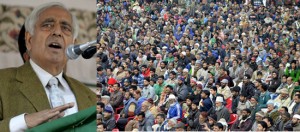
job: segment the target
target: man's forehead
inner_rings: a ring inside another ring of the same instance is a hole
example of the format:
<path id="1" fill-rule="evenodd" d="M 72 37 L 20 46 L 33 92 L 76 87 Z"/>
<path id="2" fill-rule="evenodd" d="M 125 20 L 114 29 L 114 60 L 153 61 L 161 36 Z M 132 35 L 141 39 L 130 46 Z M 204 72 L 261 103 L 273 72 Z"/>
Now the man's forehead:
<path id="1" fill-rule="evenodd" d="M 42 22 L 48 19 L 48 20 L 53 19 L 53 20 L 60 19 L 60 21 L 69 22 L 67 23 L 72 23 L 72 17 L 70 13 L 71 12 L 69 12 L 65 9 L 61 7 L 55 6 L 54 7 L 50 7 L 44 10 L 40 13 L 38 17 L 39 17 L 38 21 L 39 20 Z M 58 12 L 60 13 L 57 13 Z"/>

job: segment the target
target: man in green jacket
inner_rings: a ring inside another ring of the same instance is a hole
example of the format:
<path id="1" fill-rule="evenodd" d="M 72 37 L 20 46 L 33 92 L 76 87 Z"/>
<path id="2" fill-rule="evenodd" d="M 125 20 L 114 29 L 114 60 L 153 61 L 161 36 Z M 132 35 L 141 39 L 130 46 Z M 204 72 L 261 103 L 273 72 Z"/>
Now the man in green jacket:
<path id="1" fill-rule="evenodd" d="M 56 2 L 50 2 L 36 7 L 27 18 L 25 24 L 25 39 L 27 52 L 30 58 L 25 64 L 17 68 L 0 69 L 0 83 L 1 87 L 0 92 L 0 125 L 1 131 L 5 132 L 9 131 L 13 132 L 18 131 L 22 131 L 59 118 L 76 113 L 91 106 L 95 105 L 96 101 L 96 95 L 80 82 L 64 74 L 64 69 L 68 60 L 65 52 L 69 45 L 74 44 L 78 33 L 78 25 L 75 16 L 73 16 L 63 4 Z"/>
<path id="2" fill-rule="evenodd" d="M 266 108 L 267 107 L 267 103 L 270 99 L 271 98 L 270 95 L 269 91 L 267 91 L 268 87 L 268 85 L 264 83 L 261 82 L 261 80 L 256 80 L 257 85 L 256 83 L 257 88 L 260 92 L 258 103 L 259 110 L 263 108 Z"/>

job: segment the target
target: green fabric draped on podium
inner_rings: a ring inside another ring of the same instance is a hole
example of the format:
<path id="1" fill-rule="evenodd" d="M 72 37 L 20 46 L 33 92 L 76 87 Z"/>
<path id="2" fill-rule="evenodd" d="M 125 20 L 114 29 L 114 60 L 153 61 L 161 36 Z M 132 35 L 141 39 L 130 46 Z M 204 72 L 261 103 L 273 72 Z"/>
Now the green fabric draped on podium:
<path id="1" fill-rule="evenodd" d="M 29 129 L 25 132 L 71 132 L 69 131 L 76 132 L 96 132 L 96 106 L 93 106 L 81 111 L 79 111 L 79 112 L 62 118 L 45 123 L 31 129 Z"/>

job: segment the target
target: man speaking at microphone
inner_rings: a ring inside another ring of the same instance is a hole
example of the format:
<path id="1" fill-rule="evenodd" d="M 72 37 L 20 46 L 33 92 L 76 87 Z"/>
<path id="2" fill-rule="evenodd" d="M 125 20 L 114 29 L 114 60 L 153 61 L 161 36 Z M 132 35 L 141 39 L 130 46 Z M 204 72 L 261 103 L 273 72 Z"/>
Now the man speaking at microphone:
<path id="1" fill-rule="evenodd" d="M 78 33 L 78 27 L 76 19 L 67 9 L 62 3 L 53 2 L 51 3 L 43 4 L 33 10 L 26 20 L 25 25 L 26 30 L 25 37 L 27 51 L 31 59 L 23 65 L 17 68 L 0 69 L 0 127 L 2 132 L 11 131 L 23 131 L 47 122 L 72 114 L 96 104 L 96 95 L 90 90 L 78 81 L 65 75 L 63 70 L 68 60 L 65 53 L 68 46 L 74 43 Z"/>

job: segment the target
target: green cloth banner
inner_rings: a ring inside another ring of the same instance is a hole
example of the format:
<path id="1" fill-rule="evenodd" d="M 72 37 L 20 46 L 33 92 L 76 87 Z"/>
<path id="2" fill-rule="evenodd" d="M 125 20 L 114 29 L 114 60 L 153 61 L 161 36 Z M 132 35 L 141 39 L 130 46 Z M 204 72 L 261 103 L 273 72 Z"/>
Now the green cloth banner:
<path id="1" fill-rule="evenodd" d="M 31 129 L 25 131 L 28 132 L 96 132 L 96 106 L 93 106 L 81 111 L 80 111 L 77 113 L 67 116 L 66 117 L 51 121 L 52 122 L 45 123 Z"/>

